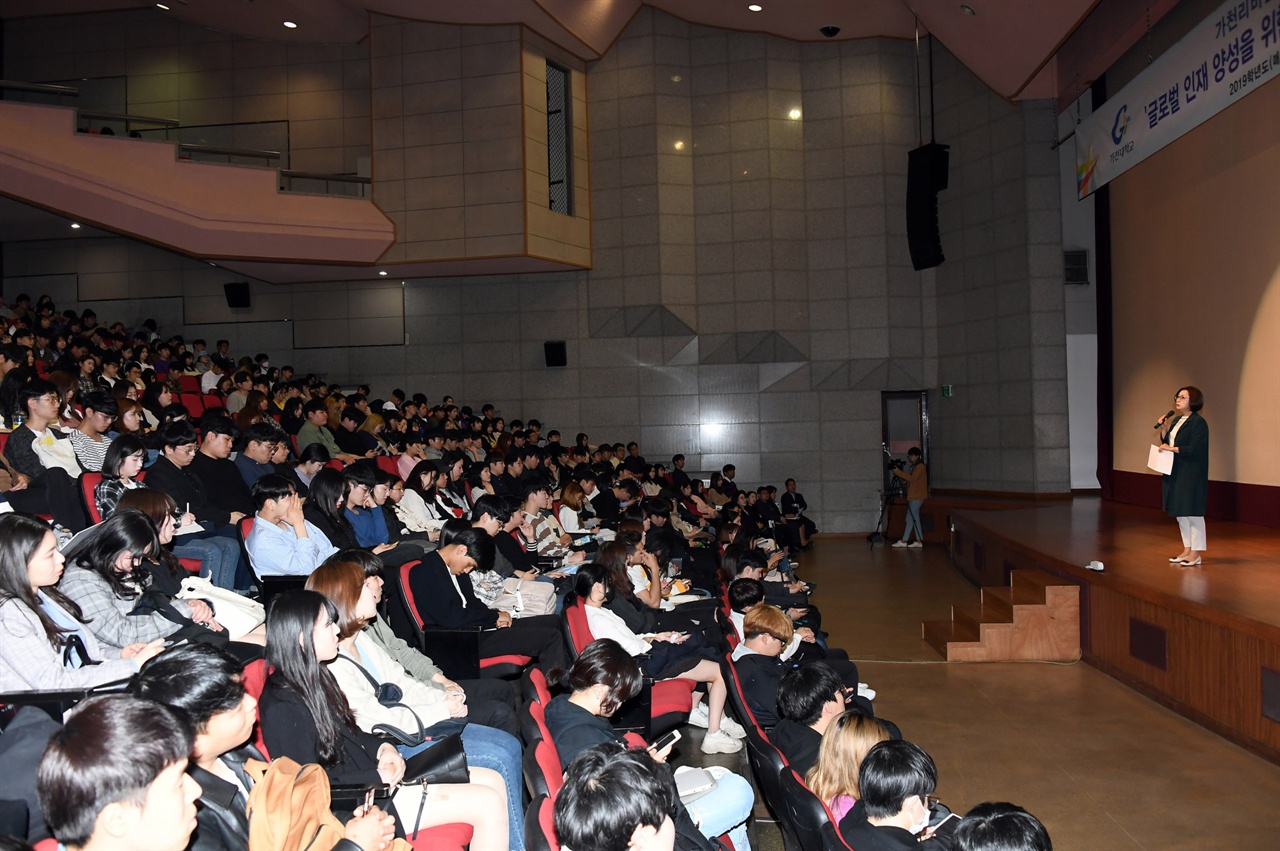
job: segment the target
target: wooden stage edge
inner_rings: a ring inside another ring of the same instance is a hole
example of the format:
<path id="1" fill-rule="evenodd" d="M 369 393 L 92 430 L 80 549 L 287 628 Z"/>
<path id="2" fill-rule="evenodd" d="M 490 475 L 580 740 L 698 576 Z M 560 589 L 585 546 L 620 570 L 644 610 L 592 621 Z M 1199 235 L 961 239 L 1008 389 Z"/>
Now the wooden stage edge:
<path id="1" fill-rule="evenodd" d="M 1184 567 L 1167 561 L 1181 549 L 1176 523 L 1162 512 L 1086 496 L 1057 504 L 987 510 L 955 506 L 947 515 L 953 564 L 977 586 L 1008 586 L 1010 570 L 1036 567 L 1080 586 L 1081 651 L 1084 661 L 1152 699 L 1270 761 L 1280 764 L 1280 533 L 1280 529 L 1239 523 L 1209 523 L 1209 549 L 1202 567 Z M 1093 558 L 1106 564 L 1101 574 L 1083 568 Z"/>

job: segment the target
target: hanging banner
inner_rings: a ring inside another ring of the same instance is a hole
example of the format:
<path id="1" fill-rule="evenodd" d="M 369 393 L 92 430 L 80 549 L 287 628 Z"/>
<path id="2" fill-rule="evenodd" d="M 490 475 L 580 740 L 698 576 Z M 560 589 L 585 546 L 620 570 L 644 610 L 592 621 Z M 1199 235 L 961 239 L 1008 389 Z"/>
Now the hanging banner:
<path id="1" fill-rule="evenodd" d="M 1076 134 L 1076 163 L 1078 198 L 1085 197 L 1280 74 L 1280 0 L 1228 0 L 1079 125 Z M 1276 132 L 1273 127 L 1258 132 Z"/>

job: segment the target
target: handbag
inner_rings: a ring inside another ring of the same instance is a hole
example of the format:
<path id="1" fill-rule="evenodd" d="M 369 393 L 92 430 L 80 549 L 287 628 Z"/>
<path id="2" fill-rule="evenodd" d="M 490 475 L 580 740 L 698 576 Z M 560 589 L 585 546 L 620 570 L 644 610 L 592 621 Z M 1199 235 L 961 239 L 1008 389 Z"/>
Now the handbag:
<path id="1" fill-rule="evenodd" d="M 416 722 L 416 731 L 410 732 L 386 723 L 372 725 L 371 732 L 388 736 L 400 744 L 410 747 L 416 747 L 430 741 L 460 734 L 467 722 L 453 719 L 445 719 L 425 729 L 415 711 L 403 703 L 403 690 L 394 683 L 380 683 L 365 668 L 350 657 L 339 654 L 337 659 L 346 661 L 355 667 L 368 681 L 372 687 L 379 704 L 385 707 L 404 709 Z M 470 782 L 465 780 L 459 781 L 435 780 L 431 782 Z M 428 750 L 435 750 L 439 744 L 433 746 Z"/>
<path id="2" fill-rule="evenodd" d="M 202 577 L 188 577 L 182 580 L 182 589 L 176 596 L 182 600 L 201 599 L 209 601 L 215 609 L 218 622 L 224 626 L 230 639 L 235 640 L 252 631 L 265 622 L 265 609 L 261 604 L 233 592 L 214 585 L 209 579 Z"/>

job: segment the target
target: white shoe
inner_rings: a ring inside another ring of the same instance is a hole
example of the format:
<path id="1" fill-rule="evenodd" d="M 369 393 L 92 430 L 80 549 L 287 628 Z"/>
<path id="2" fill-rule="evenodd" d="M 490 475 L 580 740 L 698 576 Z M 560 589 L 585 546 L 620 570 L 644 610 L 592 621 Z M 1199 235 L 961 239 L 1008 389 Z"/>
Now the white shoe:
<path id="1" fill-rule="evenodd" d="M 705 703 L 699 703 L 690 713 L 687 724 L 705 729 L 709 728 L 709 713 Z"/>
<path id="2" fill-rule="evenodd" d="M 907 542 L 903 540 L 898 540 L 900 541 L 895 541 L 892 545 L 893 548 L 905 548 L 909 546 Z"/>
<path id="3" fill-rule="evenodd" d="M 723 730 L 713 733 L 707 733 L 704 737 L 701 747 L 702 752 L 707 754 L 726 753 L 737 753 L 743 748 L 743 742 L 733 737 Z"/>
<path id="4" fill-rule="evenodd" d="M 868 700 L 874 700 L 877 694 L 875 690 L 870 688 L 864 683 L 859 683 L 858 688 L 858 696 L 862 697 Z"/>
<path id="5" fill-rule="evenodd" d="M 908 544 L 908 547 L 913 548 L 923 548 L 923 543 L 918 540 Z"/>
<path id="6" fill-rule="evenodd" d="M 746 731 L 744 727 L 737 722 L 726 715 L 722 717 L 720 727 L 721 731 L 726 733 L 735 739 L 744 739 L 746 736 Z"/>

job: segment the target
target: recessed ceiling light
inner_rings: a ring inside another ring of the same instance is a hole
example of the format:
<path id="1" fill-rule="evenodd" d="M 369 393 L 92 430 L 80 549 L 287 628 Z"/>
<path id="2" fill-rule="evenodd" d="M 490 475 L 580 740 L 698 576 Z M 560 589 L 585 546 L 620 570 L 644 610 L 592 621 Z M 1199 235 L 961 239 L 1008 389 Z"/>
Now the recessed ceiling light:
<path id="1" fill-rule="evenodd" d="M 159 9 L 168 11 L 171 8 L 163 3 L 157 3 L 156 5 Z"/>
<path id="2" fill-rule="evenodd" d="M 970 16 L 976 16 L 976 10 L 971 6 L 964 3 L 960 3 L 960 8 L 963 13 Z"/>
<path id="3" fill-rule="evenodd" d="M 674 149 L 678 151 L 683 150 L 686 144 L 681 140 L 677 140 L 674 144 Z"/>
<path id="4" fill-rule="evenodd" d="M 793 108 L 788 112 L 788 117 L 793 120 L 800 120 L 802 113 L 799 108 Z"/>
<path id="5" fill-rule="evenodd" d="M 387 276 L 388 272 L 384 270 L 380 270 L 378 274 L 381 276 Z"/>
<path id="6" fill-rule="evenodd" d="M 297 23 L 290 21 L 284 21 L 283 24 L 286 28 L 294 29 L 298 27 Z"/>
<path id="7" fill-rule="evenodd" d="M 763 8 L 760 4 L 750 4 L 747 9 L 752 12 L 761 12 Z"/>
<path id="8" fill-rule="evenodd" d="M 74 222 L 69 226 L 73 229 L 80 229 L 81 227 L 82 226 L 78 223 L 74 223 Z"/>

